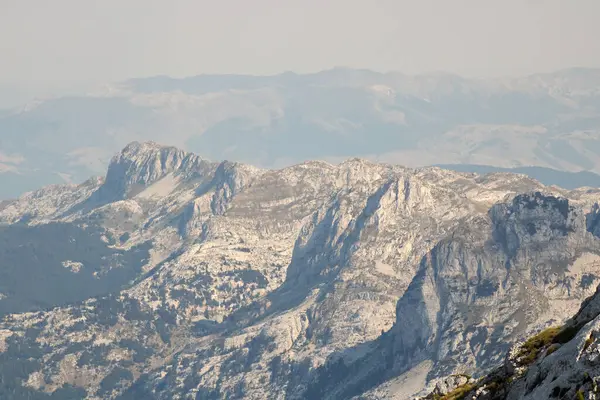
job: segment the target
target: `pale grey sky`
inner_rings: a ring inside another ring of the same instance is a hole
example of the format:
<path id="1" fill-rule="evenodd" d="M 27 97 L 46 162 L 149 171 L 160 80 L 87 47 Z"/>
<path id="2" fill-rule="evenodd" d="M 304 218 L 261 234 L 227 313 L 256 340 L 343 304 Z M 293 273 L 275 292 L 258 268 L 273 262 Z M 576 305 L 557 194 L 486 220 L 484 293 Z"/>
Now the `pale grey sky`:
<path id="1" fill-rule="evenodd" d="M 381 71 L 396 70 L 409 73 L 443 70 L 469 76 L 498 76 L 548 71 L 573 66 L 600 67 L 600 0 L 102 0 L 0 0 L 0 91 L 13 87 L 74 87 L 82 83 L 115 81 L 127 78 L 161 74 L 185 76 L 207 73 L 237 73 L 268 74 L 291 70 L 298 72 L 314 71 L 337 66 L 362 67 Z"/>

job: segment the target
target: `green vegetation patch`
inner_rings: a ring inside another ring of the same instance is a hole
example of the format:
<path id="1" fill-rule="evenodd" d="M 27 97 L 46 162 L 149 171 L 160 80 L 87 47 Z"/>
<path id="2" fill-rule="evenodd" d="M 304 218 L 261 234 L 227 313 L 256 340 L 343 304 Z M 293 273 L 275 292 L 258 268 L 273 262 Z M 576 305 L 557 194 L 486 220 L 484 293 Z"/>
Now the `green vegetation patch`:
<path id="1" fill-rule="evenodd" d="M 548 356 L 558 349 L 558 346 L 552 346 L 555 344 L 565 344 L 574 338 L 580 330 L 582 326 L 563 326 L 561 327 L 551 327 L 544 330 L 529 339 L 522 345 L 518 354 L 518 358 L 520 366 L 527 366 L 533 364 L 544 349 L 548 349 Z M 586 347 L 590 345 L 593 340 L 589 338 L 586 342 Z"/>
<path id="2" fill-rule="evenodd" d="M 542 351 L 553 343 L 557 343 L 556 339 L 563 330 L 563 327 L 551 327 L 540 332 L 536 335 L 528 339 L 521 347 L 517 357 L 521 366 L 531 365 L 537 358 Z"/>
<path id="3" fill-rule="evenodd" d="M 476 383 L 468 383 L 454 389 L 454 390 L 444 395 L 438 395 L 434 396 L 434 400 L 460 400 L 464 399 L 470 392 L 477 388 Z"/>
<path id="4" fill-rule="evenodd" d="M 593 334 L 590 334 L 590 335 L 586 340 L 583 347 L 583 351 L 587 350 L 590 345 L 594 342 L 594 339 Z"/>

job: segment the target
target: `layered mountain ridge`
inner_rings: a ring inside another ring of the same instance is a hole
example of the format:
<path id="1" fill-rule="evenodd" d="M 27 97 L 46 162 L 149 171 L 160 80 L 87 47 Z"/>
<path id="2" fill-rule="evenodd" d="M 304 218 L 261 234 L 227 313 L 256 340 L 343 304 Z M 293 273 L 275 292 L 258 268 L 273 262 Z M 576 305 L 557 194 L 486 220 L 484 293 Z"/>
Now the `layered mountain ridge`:
<path id="1" fill-rule="evenodd" d="M 151 140 L 170 143 L 210 159 L 227 159 L 268 168 L 280 168 L 312 159 L 339 162 L 356 155 L 369 160 L 418 167 L 437 164 L 469 164 L 509 168 L 534 166 L 562 171 L 600 173 L 600 149 L 597 144 L 600 126 L 600 70 L 578 68 L 509 79 L 469 79 L 450 74 L 409 75 L 340 68 L 309 74 L 287 73 L 269 76 L 203 75 L 179 79 L 164 77 L 137 79 L 110 85 L 104 90 L 84 95 L 40 100 L 0 115 L 0 199 L 14 198 L 24 192 L 52 183 L 78 183 L 95 174 L 104 174 L 111 156 L 130 142 Z M 593 182 L 597 175 L 580 177 Z"/>
<path id="2" fill-rule="evenodd" d="M 230 162 L 214 163 L 173 147 L 133 141 L 112 159 L 105 178 L 93 178 L 80 185 L 54 185 L 0 205 L 0 274 L 0 398 L 169 399 L 173 398 L 326 399 L 405 399 L 430 387 L 448 374 L 490 370 L 501 363 L 509 346 L 540 327 L 564 322 L 600 282 L 600 242 L 598 238 L 598 189 L 567 190 L 545 186 L 525 176 L 504 173 L 482 176 L 433 168 L 413 169 L 352 158 L 338 165 L 311 161 L 278 170 L 265 170 Z"/>

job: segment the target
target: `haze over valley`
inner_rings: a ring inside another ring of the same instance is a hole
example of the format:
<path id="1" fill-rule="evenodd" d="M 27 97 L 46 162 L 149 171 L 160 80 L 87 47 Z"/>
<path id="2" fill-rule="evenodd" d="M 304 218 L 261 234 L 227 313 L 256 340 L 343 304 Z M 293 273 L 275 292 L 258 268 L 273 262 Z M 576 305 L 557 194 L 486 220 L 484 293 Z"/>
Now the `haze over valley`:
<path id="1" fill-rule="evenodd" d="M 600 45 L 599 0 L 410 0 L 162 1 L 0 0 L 0 390 L 0 400 L 587 400 L 600 399 Z"/>

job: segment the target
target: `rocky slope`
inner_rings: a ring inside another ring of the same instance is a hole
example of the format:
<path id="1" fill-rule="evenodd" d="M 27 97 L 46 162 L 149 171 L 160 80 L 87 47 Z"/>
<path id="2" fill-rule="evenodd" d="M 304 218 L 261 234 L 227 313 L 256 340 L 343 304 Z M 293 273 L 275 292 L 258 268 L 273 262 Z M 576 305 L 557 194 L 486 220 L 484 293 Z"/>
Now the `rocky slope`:
<path id="1" fill-rule="evenodd" d="M 563 325 L 552 327 L 542 330 L 526 340 L 513 346 L 506 356 L 504 362 L 490 373 L 476 379 L 466 375 L 456 375 L 440 380 L 433 391 L 426 396 L 417 398 L 422 400 L 445 399 L 497 400 L 504 399 L 516 400 L 525 399 L 596 399 L 600 396 L 599 381 L 599 356 L 600 285 L 594 295 L 585 300 L 578 312 Z"/>
<path id="2" fill-rule="evenodd" d="M 568 191 L 542 185 L 522 175 L 498 174 L 479 176 L 432 168 L 414 169 L 353 159 L 338 165 L 312 161 L 279 170 L 263 170 L 230 162 L 214 163 L 174 148 L 134 142 L 112 159 L 106 178 L 91 179 L 83 184 L 48 187 L 0 205 L 1 236 L 0 249 L 0 398 L 175 399 L 246 398 L 250 399 L 407 398 L 450 374 L 490 370 L 502 362 L 507 348 L 533 330 L 568 318 L 600 283 L 599 190 L 587 189 Z"/>

